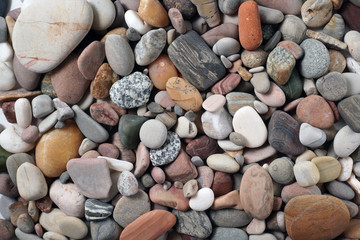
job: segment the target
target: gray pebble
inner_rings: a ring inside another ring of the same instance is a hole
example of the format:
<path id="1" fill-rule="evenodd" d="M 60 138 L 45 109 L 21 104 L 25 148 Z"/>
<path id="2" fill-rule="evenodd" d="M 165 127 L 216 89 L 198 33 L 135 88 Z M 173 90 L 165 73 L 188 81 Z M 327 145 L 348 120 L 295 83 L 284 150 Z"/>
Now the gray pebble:
<path id="1" fill-rule="evenodd" d="M 347 88 L 347 82 L 346 80 L 341 73 L 337 72 L 330 72 L 316 81 L 316 87 L 320 94 L 326 99 L 330 101 L 338 101 L 345 97 L 346 94 L 348 89 Z"/>
<path id="2" fill-rule="evenodd" d="M 110 216 L 112 213 L 114 207 L 111 204 L 105 203 L 95 199 L 87 199 L 85 202 L 85 217 L 87 221 L 94 221 L 103 220 Z"/>
<path id="3" fill-rule="evenodd" d="M 54 127 L 56 128 L 54 129 L 61 129 L 65 127 L 65 123 L 62 121 L 57 121 Z"/>
<path id="4" fill-rule="evenodd" d="M 30 234 L 22 232 L 19 228 L 16 228 L 15 230 L 15 234 L 18 239 L 21 240 L 41 240 L 43 239 L 39 237 L 35 234 Z"/>
<path id="5" fill-rule="evenodd" d="M 140 40 L 135 47 L 134 51 L 136 63 L 141 66 L 145 66 L 148 65 L 154 61 L 161 53 L 165 46 L 166 42 L 166 32 L 163 28 L 159 28 L 161 29 L 152 30 L 143 35 Z"/>
<path id="6" fill-rule="evenodd" d="M 23 213 L 19 215 L 17 219 L 17 226 L 22 232 L 27 233 L 32 233 L 34 230 L 34 222 L 31 217 L 28 213 Z"/>
<path id="7" fill-rule="evenodd" d="M 232 64 L 230 60 L 229 60 L 223 55 L 221 55 L 220 58 L 221 62 L 223 63 L 224 67 L 228 69 L 232 67 L 233 64 Z"/>
<path id="8" fill-rule="evenodd" d="M 277 238 L 273 235 L 269 233 L 264 233 L 260 235 L 251 235 L 249 236 L 249 240 L 277 240 Z"/>
<path id="9" fill-rule="evenodd" d="M 183 115 L 190 121 L 193 122 L 195 121 L 195 117 L 196 117 L 194 112 L 192 110 L 190 110 L 188 111 Z"/>
<path id="10" fill-rule="evenodd" d="M 75 115 L 74 119 L 81 132 L 83 133 L 85 137 L 96 143 L 100 143 L 104 142 L 108 139 L 109 135 L 106 129 L 105 129 L 98 123 L 92 118 L 88 115 L 76 105 L 73 105 L 72 108 L 75 113 Z"/>
<path id="11" fill-rule="evenodd" d="M 63 121 L 67 119 L 73 118 L 74 117 L 74 113 L 72 109 L 70 108 L 68 104 L 62 101 L 58 98 L 54 98 L 53 101 L 54 105 L 57 110 L 57 118 L 59 121 Z"/>
<path id="12" fill-rule="evenodd" d="M 206 238 L 210 236 L 212 232 L 212 225 L 209 218 L 205 212 L 203 211 L 198 211 L 190 210 L 185 212 L 176 210 L 175 209 L 171 212 L 177 217 L 177 222 L 175 226 L 175 229 L 178 233 L 190 235 L 197 238 Z"/>
<path id="13" fill-rule="evenodd" d="M 267 73 L 264 71 L 265 72 L 254 73 L 253 76 L 250 81 L 254 88 L 258 93 L 262 93 L 264 94 L 268 92 L 270 88 L 270 80 Z"/>
<path id="14" fill-rule="evenodd" d="M 7 41 L 8 36 L 7 27 L 5 19 L 1 16 L 0 17 L 0 43 L 3 42 Z"/>
<path id="15" fill-rule="evenodd" d="M 220 39 L 213 45 L 212 49 L 215 54 L 220 55 L 231 56 L 229 55 L 237 54 L 240 50 L 240 43 L 235 39 L 229 37 L 225 37 Z"/>
<path id="16" fill-rule="evenodd" d="M 329 67 L 330 63 L 330 56 L 327 49 L 324 44 L 317 40 L 313 39 L 305 39 L 300 45 L 304 51 L 304 56 L 299 65 L 299 70 L 301 75 L 306 78 L 318 78 L 325 74 Z"/>
<path id="17" fill-rule="evenodd" d="M 334 195 L 334 196 L 344 200 L 350 200 L 354 198 L 355 197 L 355 193 L 353 189 L 348 185 L 345 183 L 335 180 L 325 184 L 326 189 L 328 190 L 330 194 Z"/>
<path id="18" fill-rule="evenodd" d="M 91 236 L 93 240 L 101 240 L 118 239 L 120 235 L 122 229 L 121 228 L 113 219 L 109 217 L 104 220 L 100 221 L 91 221 L 90 224 L 90 228 Z"/>
<path id="19" fill-rule="evenodd" d="M 152 102 L 147 105 L 147 109 L 153 113 L 158 114 L 163 113 L 164 111 L 163 107 L 161 107 L 158 103 L 154 102 Z"/>
<path id="20" fill-rule="evenodd" d="M 351 219 L 358 215 L 359 211 L 359 206 L 355 203 L 351 201 L 345 200 L 341 200 L 344 202 L 348 209 L 350 213 L 350 217 Z"/>
<path id="21" fill-rule="evenodd" d="M 284 20 L 281 25 L 279 29 L 281 31 L 283 38 L 283 40 L 289 40 L 299 44 L 305 36 L 305 35 L 307 28 L 304 22 L 299 17 L 292 15 L 286 15 Z"/>
<path id="22" fill-rule="evenodd" d="M 277 24 L 281 23 L 284 19 L 284 16 L 282 12 L 276 9 L 266 7 L 262 6 L 258 6 L 260 17 L 261 22 L 264 24 Z"/>
<path id="23" fill-rule="evenodd" d="M 231 132 L 229 136 L 230 141 L 231 141 L 235 144 L 239 146 L 244 146 L 246 142 L 246 139 L 239 133 L 235 132 Z"/>
<path id="24" fill-rule="evenodd" d="M 149 188 L 155 185 L 155 182 L 149 173 L 144 174 L 141 178 L 141 182 L 145 188 Z"/>
<path id="25" fill-rule="evenodd" d="M 244 164 L 244 157 L 241 153 L 237 153 L 235 156 L 235 159 L 237 163 L 241 166 L 245 165 Z"/>
<path id="26" fill-rule="evenodd" d="M 213 229 L 213 234 L 212 232 L 211 240 L 225 240 L 223 239 L 230 240 L 248 240 L 248 235 L 242 230 L 238 228 L 231 228 L 217 227 Z"/>
<path id="27" fill-rule="evenodd" d="M 221 12 L 227 15 L 232 15 L 236 13 L 241 3 L 241 1 L 239 0 L 219 0 L 218 3 L 219 8 Z"/>
<path id="28" fill-rule="evenodd" d="M 268 171 L 274 181 L 280 184 L 287 185 L 291 183 L 295 180 L 293 168 L 293 162 L 289 159 L 285 157 L 281 157 L 283 158 L 278 158 L 271 162 L 268 168 Z"/>
<path id="29" fill-rule="evenodd" d="M 64 172 L 60 175 L 59 180 L 62 184 L 66 184 L 67 182 L 68 180 L 69 182 L 70 177 L 69 173 L 66 171 Z"/>
<path id="30" fill-rule="evenodd" d="M 122 171 L 119 177 L 117 184 L 119 192 L 124 196 L 130 196 L 135 195 L 138 191 L 138 183 L 136 178 L 133 173 L 132 173 L 128 171 Z"/>
<path id="31" fill-rule="evenodd" d="M 33 116 L 36 118 L 42 118 L 53 112 L 54 108 L 52 100 L 48 95 L 43 95 L 45 94 L 41 95 L 40 95 L 34 98 L 31 103 L 32 107 Z"/>
<path id="32" fill-rule="evenodd" d="M 141 37 L 140 33 L 135 30 L 135 29 L 131 27 L 129 28 L 128 28 L 126 32 L 126 36 L 129 40 L 130 41 L 138 41 L 142 38 Z"/>
<path id="33" fill-rule="evenodd" d="M 198 156 L 193 156 L 191 159 L 191 161 L 196 167 L 203 166 L 204 164 L 203 160 Z"/>
<path id="34" fill-rule="evenodd" d="M 238 53 L 231 55 L 227 57 L 229 61 L 233 62 L 239 59 L 240 59 L 241 55 Z"/>
<path id="35" fill-rule="evenodd" d="M 250 223 L 252 219 L 245 211 L 234 209 L 222 209 L 220 210 L 211 210 L 209 215 L 212 221 L 216 226 L 221 227 L 243 227 Z"/>
<path id="36" fill-rule="evenodd" d="M 40 133 L 44 133 L 51 129 L 56 123 L 57 121 L 57 110 L 55 111 L 49 115 L 39 123 L 38 127 Z"/>
<path id="37" fill-rule="evenodd" d="M 265 44 L 264 49 L 264 51 L 270 52 L 271 51 L 274 49 L 281 39 L 282 35 L 280 31 L 276 31 L 276 32 L 269 41 Z"/>
<path id="38" fill-rule="evenodd" d="M 35 165 L 35 163 L 34 158 L 30 155 L 26 153 L 16 153 L 9 156 L 6 161 L 6 167 L 11 180 L 16 186 L 17 183 L 16 178 L 17 170 L 22 163 L 28 162 Z"/>
<path id="39" fill-rule="evenodd" d="M 177 114 L 175 115 L 182 116 L 185 114 L 185 110 L 181 108 L 177 103 L 174 107 L 174 112 Z"/>

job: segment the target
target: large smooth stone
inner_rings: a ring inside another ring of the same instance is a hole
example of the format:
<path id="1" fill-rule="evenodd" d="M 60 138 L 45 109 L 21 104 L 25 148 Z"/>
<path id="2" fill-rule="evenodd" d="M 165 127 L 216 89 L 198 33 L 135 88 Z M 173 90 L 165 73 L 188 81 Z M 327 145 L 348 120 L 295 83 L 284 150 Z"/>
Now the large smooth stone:
<path id="1" fill-rule="evenodd" d="M 34 148 L 36 144 L 32 143 L 31 144 L 24 142 L 21 138 L 21 134 L 23 130 L 23 129 L 16 124 L 13 124 L 1 132 L 0 137 L 0 144 L 2 149 L 8 152 L 13 153 L 20 153 L 27 152 Z"/>
<path id="2" fill-rule="evenodd" d="M 204 211 L 196 211 L 192 210 L 184 212 L 183 211 L 173 210 L 172 212 L 177 218 L 177 223 L 175 226 L 175 228 L 178 233 L 185 234 L 189 234 L 192 236 L 199 238 L 205 238 L 209 237 L 212 231 L 212 226 L 209 218 Z"/>
<path id="3" fill-rule="evenodd" d="M 360 114 L 360 95 L 358 94 L 359 95 L 354 95 L 344 99 L 338 103 L 338 110 L 341 116 L 344 120 L 354 132 L 359 133 L 360 133 L 360 120 L 359 122 Z"/>
<path id="4" fill-rule="evenodd" d="M 56 177 L 60 176 L 62 172 L 66 171 L 66 165 L 69 160 L 78 156 L 78 150 L 84 137 L 74 121 L 69 120 L 65 122 L 65 127 L 61 129 L 53 129 L 44 134 L 40 139 L 36 147 L 35 156 L 36 164 L 44 174 L 45 176 L 50 177 Z"/>
<path id="5" fill-rule="evenodd" d="M 250 148 L 254 148 L 262 146 L 265 142 L 267 138 L 268 134 L 267 129 L 263 121 L 255 109 L 249 106 L 245 106 L 236 111 L 233 120 L 233 125 L 234 131 L 241 134 L 245 139 L 245 146 Z"/>
<path id="6" fill-rule="evenodd" d="M 270 215 L 272 211 L 274 198 L 273 194 L 273 186 L 271 177 L 267 171 L 263 168 L 259 166 L 253 166 L 246 170 L 241 182 L 240 189 L 240 200 L 245 211 L 253 217 L 261 220 L 266 218 Z"/>
<path id="7" fill-rule="evenodd" d="M 140 239 L 147 240 L 156 239 L 169 230 L 175 225 L 176 221 L 176 216 L 168 211 L 157 209 L 144 214 L 138 218 L 126 227 L 122 232 L 120 236 L 119 240 L 136 240 Z"/>
<path id="8" fill-rule="evenodd" d="M 171 60 L 184 78 L 201 91 L 205 90 L 210 87 L 223 77 L 226 72 L 225 68 L 218 57 L 215 54 L 206 44 L 202 38 L 194 31 L 190 31 L 185 34 L 175 39 L 168 48 L 167 52 Z"/>
<path id="9" fill-rule="evenodd" d="M 54 1 L 40 0 L 29 3 L 21 12 L 15 24 L 12 35 L 13 46 L 16 54 L 22 64 L 30 70 L 35 72 L 44 73 L 50 71 L 60 64 L 75 48 L 85 36 L 91 28 L 93 21 L 93 11 L 87 1 L 81 0 L 75 0 Z"/>
<path id="10" fill-rule="evenodd" d="M 268 140 L 271 146 L 276 149 L 276 150 L 285 154 L 294 155 L 298 155 L 305 151 L 306 149 L 301 143 L 299 139 L 300 124 L 293 118 L 288 114 L 282 111 L 278 110 L 273 113 L 269 123 L 269 133 Z"/>
<path id="11" fill-rule="evenodd" d="M 201 117 L 201 121 L 203 128 L 204 131 L 206 135 L 214 139 L 223 139 L 227 138 L 232 131 L 233 129 L 231 122 L 232 122 L 232 119 L 229 113 L 223 108 L 221 108 L 221 109 L 215 112 L 211 112 L 207 111 L 203 113 Z"/>
<path id="12" fill-rule="evenodd" d="M 304 196 L 299 196 L 291 199 L 285 207 L 285 223 L 287 232 L 292 239 L 299 240 L 305 240 L 334 239 L 346 229 L 350 221 L 350 216 L 347 206 L 339 199 L 331 196 L 321 195 L 306 195 Z"/>

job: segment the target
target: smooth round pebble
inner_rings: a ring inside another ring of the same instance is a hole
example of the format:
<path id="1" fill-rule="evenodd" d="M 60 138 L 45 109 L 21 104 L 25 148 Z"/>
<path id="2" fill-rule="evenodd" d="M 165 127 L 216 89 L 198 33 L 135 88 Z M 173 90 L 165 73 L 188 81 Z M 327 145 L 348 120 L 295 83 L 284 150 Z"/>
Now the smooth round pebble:
<path id="1" fill-rule="evenodd" d="M 231 157 L 227 155 L 223 154 L 213 154 L 209 156 L 206 161 L 207 165 L 212 169 L 216 171 L 219 171 L 227 173 L 234 173 L 240 170 L 240 165 Z"/>
<path id="2" fill-rule="evenodd" d="M 214 192 L 209 188 L 201 188 L 195 195 L 190 198 L 189 203 L 190 208 L 196 211 L 204 211 L 211 207 L 212 203 L 213 205 L 214 197 Z"/>
<path id="3" fill-rule="evenodd" d="M 167 129 L 165 125 L 160 121 L 155 119 L 151 119 L 142 124 L 141 128 L 139 133 L 140 139 L 145 146 L 152 149 L 158 148 L 162 146 L 165 142 L 167 137 Z"/>

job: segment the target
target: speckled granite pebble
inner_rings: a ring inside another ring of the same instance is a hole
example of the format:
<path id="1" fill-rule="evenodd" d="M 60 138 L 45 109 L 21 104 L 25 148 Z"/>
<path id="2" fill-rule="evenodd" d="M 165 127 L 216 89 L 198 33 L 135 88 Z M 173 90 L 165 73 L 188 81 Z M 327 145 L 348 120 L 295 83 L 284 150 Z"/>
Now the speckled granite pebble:
<path id="1" fill-rule="evenodd" d="M 150 159 L 153 166 L 159 166 L 167 164 L 175 160 L 178 155 L 180 151 L 181 144 L 180 139 L 176 133 L 169 131 L 168 130 L 167 137 L 167 138 L 163 146 L 157 149 L 151 149 L 150 152 Z"/>

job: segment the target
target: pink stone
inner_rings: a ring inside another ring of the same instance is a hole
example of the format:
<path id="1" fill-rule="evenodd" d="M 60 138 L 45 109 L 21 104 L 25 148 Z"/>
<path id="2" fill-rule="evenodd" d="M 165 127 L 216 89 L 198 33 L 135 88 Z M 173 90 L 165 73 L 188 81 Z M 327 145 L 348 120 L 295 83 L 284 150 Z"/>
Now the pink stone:
<path id="1" fill-rule="evenodd" d="M 86 47 L 82 52 L 79 57 L 77 62 L 79 70 L 86 79 L 90 80 L 94 79 L 97 72 L 97 71 L 103 62 L 105 58 L 105 44 L 99 41 L 94 41 Z"/>
<path id="2" fill-rule="evenodd" d="M 202 107 L 207 111 L 211 112 L 215 112 L 222 108 L 225 104 L 226 102 L 226 98 L 222 95 L 218 94 L 214 94 L 209 97 L 203 102 Z"/>
<path id="3" fill-rule="evenodd" d="M 141 177 L 146 171 L 150 163 L 150 155 L 148 150 L 142 142 L 140 142 L 137 148 L 136 153 L 136 158 L 134 174 L 137 178 Z"/>
<path id="4" fill-rule="evenodd" d="M 196 179 L 198 182 L 199 188 L 203 188 L 205 187 L 210 188 L 212 185 L 214 177 L 214 173 L 212 169 L 210 167 L 206 166 L 201 166 L 199 167 L 198 168 L 198 178 Z"/>
<path id="5" fill-rule="evenodd" d="M 286 186 L 282 189 L 281 196 L 282 200 L 286 203 L 296 196 L 307 195 L 321 195 L 321 192 L 319 188 L 315 185 L 316 186 L 306 187 L 302 187 L 296 182 L 294 183 Z"/>
<path id="6" fill-rule="evenodd" d="M 172 107 L 174 107 L 176 104 L 170 97 L 167 92 L 168 91 L 159 91 L 155 96 L 153 100 L 161 106 L 165 108 Z"/>
<path id="7" fill-rule="evenodd" d="M 28 143 L 32 143 L 36 142 L 39 137 L 39 131 L 37 126 L 31 125 L 25 129 L 24 130 L 21 135 L 21 139 L 25 142 Z"/>
<path id="8" fill-rule="evenodd" d="M 151 175 L 153 179 L 154 179 L 156 183 L 161 184 L 163 184 L 164 183 L 166 178 L 165 176 L 165 172 L 159 167 L 154 167 L 151 171 Z"/>
<path id="9" fill-rule="evenodd" d="M 243 156 L 244 156 L 245 162 L 247 164 L 258 162 L 266 159 L 276 154 L 277 151 L 270 145 L 266 145 L 258 148 L 250 149 L 249 148 L 245 149 Z"/>
<path id="10" fill-rule="evenodd" d="M 284 93 L 281 89 L 281 88 L 276 85 L 275 83 L 271 82 L 269 91 L 265 94 L 260 93 L 255 90 L 254 91 L 257 97 L 263 102 L 267 105 L 271 107 L 279 107 L 284 105 L 286 101 L 286 98 Z"/>
<path id="11" fill-rule="evenodd" d="M 117 159 L 118 158 L 120 153 L 118 148 L 114 145 L 109 143 L 102 143 L 104 144 L 100 144 L 98 148 L 98 151 L 101 156 L 104 156 Z"/>

